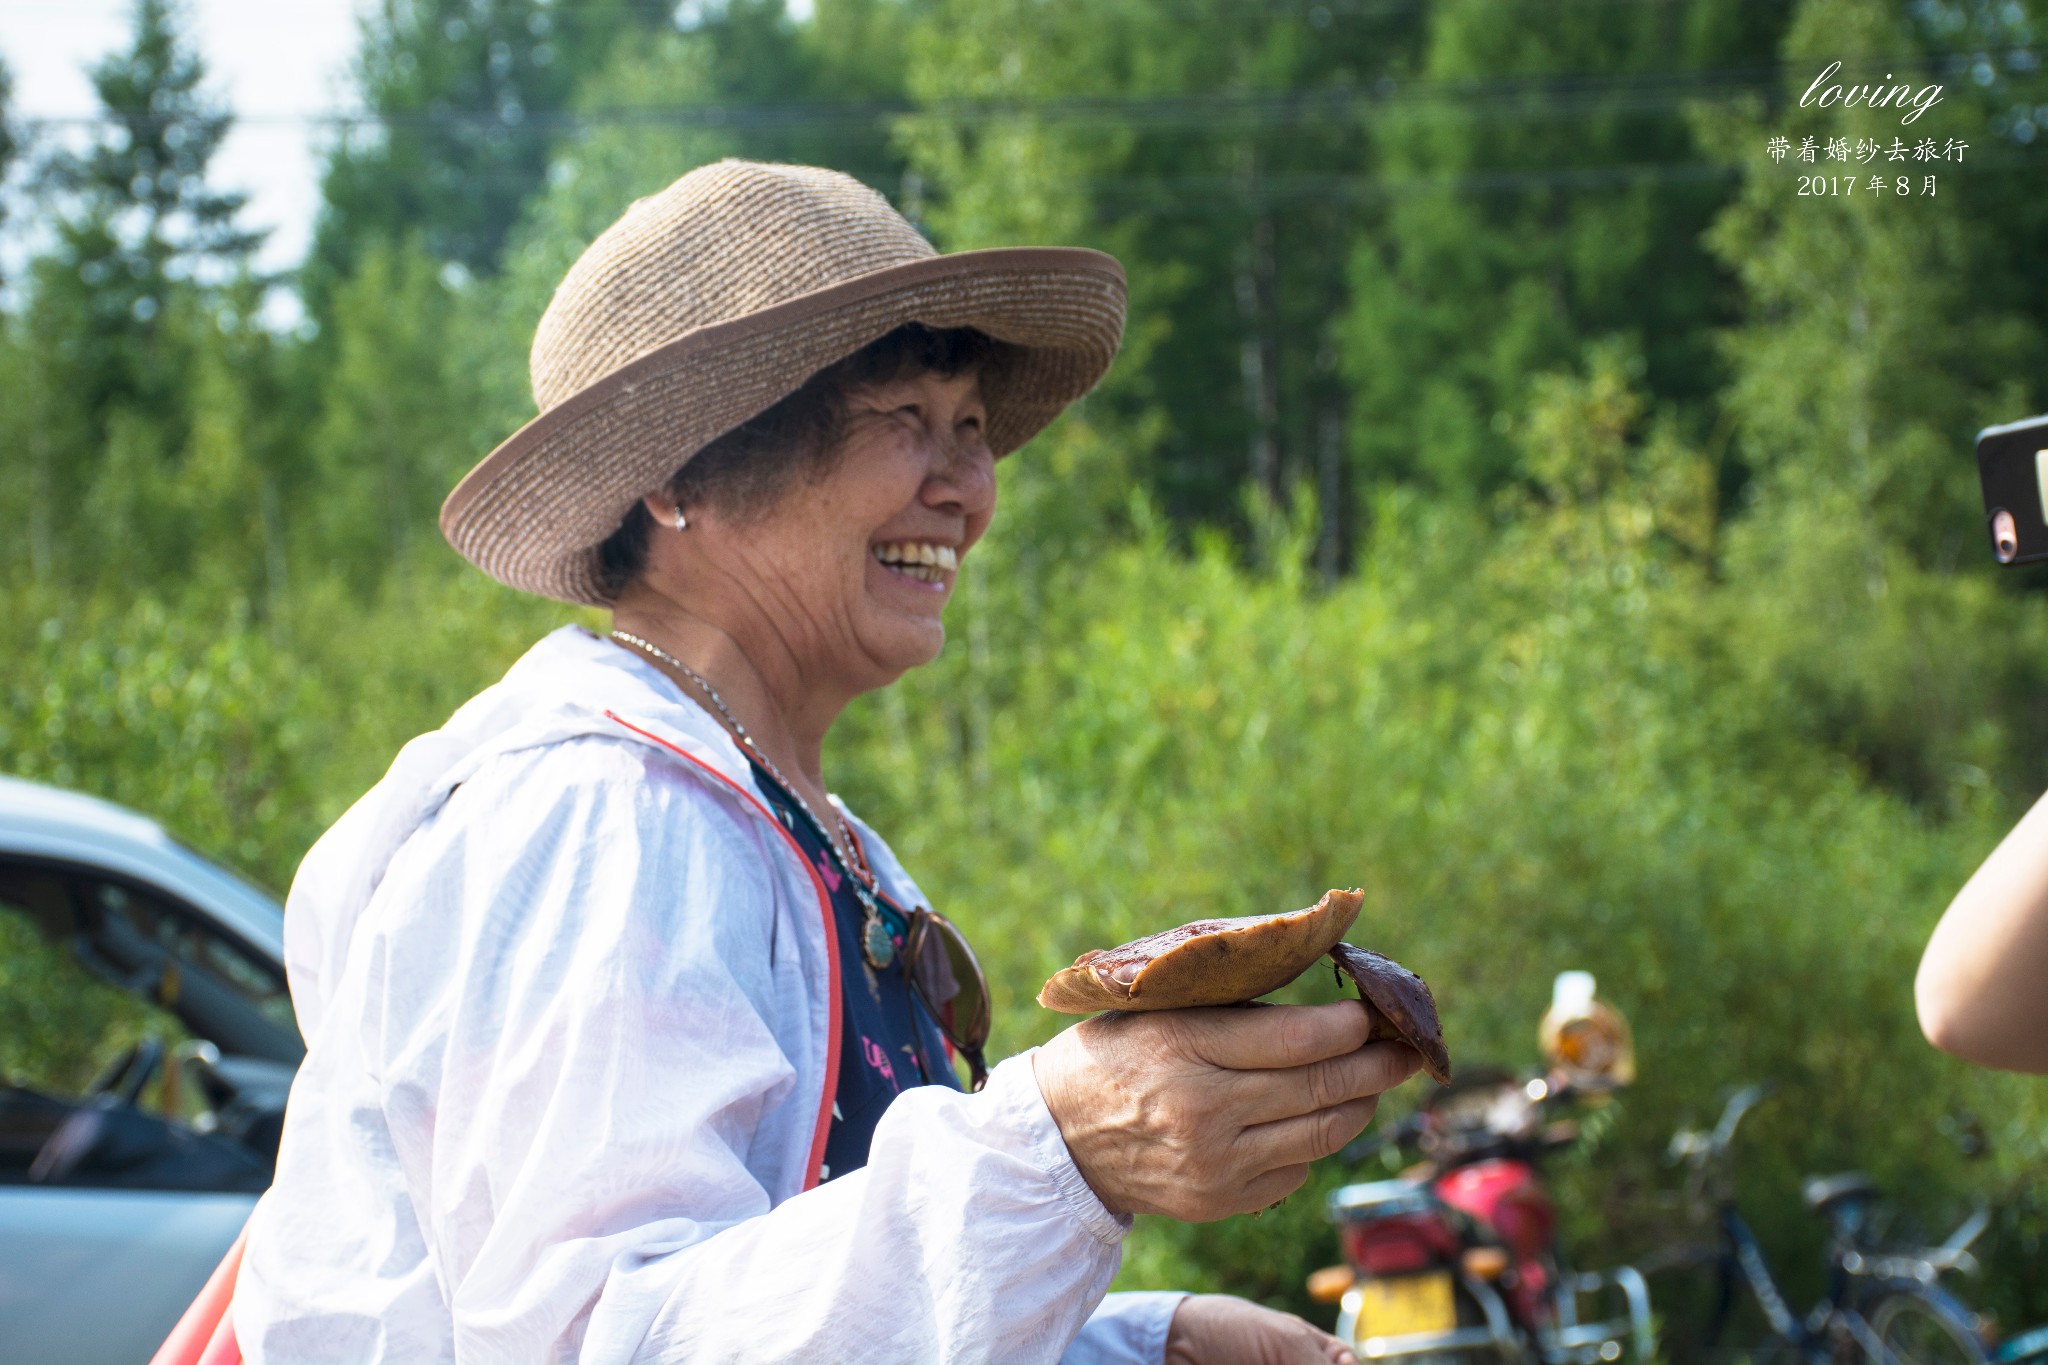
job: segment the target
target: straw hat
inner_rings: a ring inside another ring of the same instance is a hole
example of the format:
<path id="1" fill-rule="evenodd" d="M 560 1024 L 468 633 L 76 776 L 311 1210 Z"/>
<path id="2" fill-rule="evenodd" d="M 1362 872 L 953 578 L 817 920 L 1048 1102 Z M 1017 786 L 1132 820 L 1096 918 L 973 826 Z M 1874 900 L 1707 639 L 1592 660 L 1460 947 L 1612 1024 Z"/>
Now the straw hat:
<path id="1" fill-rule="evenodd" d="M 981 373 L 990 445 L 999 457 L 1019 447 L 1102 377 L 1120 341 L 1126 295 L 1123 272 L 1114 257 L 1078 248 L 1012 248 L 940 254 L 878 194 L 846 175 L 810 167 L 726 161 L 698 169 L 632 207 L 585 251 L 560 284 L 537 330 L 530 361 L 538 415 L 470 471 L 445 501 L 439 523 L 451 546 L 488 575 L 508 585 L 565 601 L 605 606 L 595 552 L 637 500 L 658 488 L 701 447 L 796 390 L 810 375 L 906 323 L 976 328 L 1006 345 Z"/>

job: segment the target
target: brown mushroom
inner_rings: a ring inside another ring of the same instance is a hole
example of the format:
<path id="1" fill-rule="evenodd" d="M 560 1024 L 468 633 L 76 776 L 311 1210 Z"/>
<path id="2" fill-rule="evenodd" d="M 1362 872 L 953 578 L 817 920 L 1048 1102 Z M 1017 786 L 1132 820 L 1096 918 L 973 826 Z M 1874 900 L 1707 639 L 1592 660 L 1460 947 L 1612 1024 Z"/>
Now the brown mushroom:
<path id="1" fill-rule="evenodd" d="M 1360 890 L 1333 889 L 1308 909 L 1267 915 L 1195 921 L 1109 949 L 1088 951 L 1045 983 L 1037 999 L 1042 1006 L 1065 1013 L 1152 1010 L 1238 1004 L 1256 999 L 1291 982 L 1327 953 L 1358 987 L 1362 1004 L 1373 1018 L 1371 1039 L 1396 1039 L 1415 1047 L 1432 1077 L 1448 1085 L 1451 1066 L 1431 992 L 1423 979 L 1384 957 L 1341 941 L 1363 903 Z"/>
<path id="2" fill-rule="evenodd" d="M 1235 1004 L 1259 997 L 1291 982 L 1339 942 L 1359 912 L 1363 894 L 1356 890 L 1330 890 L 1312 908 L 1275 914 L 1195 921 L 1109 949 L 1086 952 L 1047 982 L 1037 998 L 1041 1006 L 1067 1013 L 1090 1013 L 1102 1010 L 1147 1010 Z"/>

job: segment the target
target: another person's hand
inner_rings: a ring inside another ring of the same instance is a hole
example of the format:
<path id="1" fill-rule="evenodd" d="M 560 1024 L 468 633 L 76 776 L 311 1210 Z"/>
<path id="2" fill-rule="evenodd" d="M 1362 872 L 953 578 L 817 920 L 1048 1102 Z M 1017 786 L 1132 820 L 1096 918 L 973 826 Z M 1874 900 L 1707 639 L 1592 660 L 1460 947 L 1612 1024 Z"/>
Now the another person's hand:
<path id="1" fill-rule="evenodd" d="M 1165 1346 L 1164 1365 L 1356 1365 L 1356 1355 L 1341 1341 L 1293 1315 L 1269 1309 L 1240 1298 L 1223 1295 L 1195 1295 L 1183 1300 L 1174 1314 Z"/>
<path id="2" fill-rule="evenodd" d="M 1291 1193 L 1306 1180 L 1310 1162 L 1335 1153 L 1361 1132 L 1375 1115 L 1377 1095 L 1416 1074 L 1420 1059 L 1405 1043 L 1366 1043 L 1370 1017 L 1354 1000 L 1324 1005 L 1106 1013 L 1082 1022 L 1054 1038 L 1034 1057 L 1037 1082 L 1079 1171 L 1108 1209 L 1117 1214 L 1149 1213 L 1197 1223 L 1264 1208 Z"/>

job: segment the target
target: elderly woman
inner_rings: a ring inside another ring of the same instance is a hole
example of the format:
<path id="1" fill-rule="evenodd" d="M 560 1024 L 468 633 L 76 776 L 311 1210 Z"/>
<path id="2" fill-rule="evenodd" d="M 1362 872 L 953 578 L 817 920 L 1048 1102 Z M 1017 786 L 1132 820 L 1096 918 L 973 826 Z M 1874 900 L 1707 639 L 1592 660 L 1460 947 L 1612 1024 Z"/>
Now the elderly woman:
<path id="1" fill-rule="evenodd" d="M 954 576 L 996 509 L 995 465 L 1101 377 L 1121 335 L 1124 278 L 1113 259 L 1083 250 L 1021 249 L 939 255 L 873 191 L 821 169 L 728 162 L 701 169 L 634 207 L 575 264 L 540 323 L 531 363 L 541 414 L 474 469 L 449 498 L 441 524 L 458 551 L 502 583 L 613 613 L 607 639 L 570 627 L 547 637 L 439 730 L 416 740 L 306 858 L 288 904 L 287 965 L 309 1052 L 291 1096 L 275 1185 L 252 1218 L 232 1315 L 251 1360 L 1320 1361 L 1350 1354 L 1297 1319 L 1228 1298 L 1105 1294 L 1135 1212 L 1205 1220 L 1269 1205 L 1369 1122 L 1377 1095 L 1416 1068 L 1406 1047 L 1365 1043 L 1365 1013 L 1352 1004 L 1101 1016 L 983 1074 L 988 996 L 971 952 L 873 832 L 827 793 L 822 741 L 847 703 L 937 656 Z"/>

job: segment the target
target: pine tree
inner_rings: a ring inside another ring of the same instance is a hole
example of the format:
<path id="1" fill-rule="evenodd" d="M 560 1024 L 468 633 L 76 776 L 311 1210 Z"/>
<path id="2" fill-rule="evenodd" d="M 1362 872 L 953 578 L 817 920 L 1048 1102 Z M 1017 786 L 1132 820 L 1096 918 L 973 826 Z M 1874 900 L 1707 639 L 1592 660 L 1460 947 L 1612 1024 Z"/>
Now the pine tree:
<path id="1" fill-rule="evenodd" d="M 58 312 L 70 394 L 87 413 L 102 416 L 123 405 L 164 412 L 176 410 L 181 370 L 156 352 L 160 344 L 176 344 L 164 322 L 180 291 L 220 285 L 243 270 L 263 236 L 236 223 L 247 196 L 216 190 L 207 183 L 208 168 L 228 130 L 231 117 L 204 91 L 205 63 L 182 39 L 182 13 L 174 0 L 136 0 L 131 46 L 100 61 L 90 73 L 108 128 L 84 152 L 58 152 L 47 161 L 44 175 L 71 209 L 57 224 L 55 249 L 36 265 L 34 332 L 49 336 Z M 95 418 L 87 426 L 94 437 L 102 430 Z"/>
<path id="2" fill-rule="evenodd" d="M 0 61 L 0 187 L 5 185 L 13 162 L 19 150 L 19 139 L 9 118 L 12 94 L 12 75 L 4 63 Z M 4 227 L 8 207 L 4 197 L 0 197 L 0 227 Z"/>
<path id="3" fill-rule="evenodd" d="M 104 231 L 118 255 L 116 272 L 133 280 L 134 296 L 158 300 L 173 281 L 195 277 L 206 263 L 239 266 L 260 244 L 263 236 L 236 223 L 247 195 L 216 190 L 207 183 L 207 170 L 230 126 L 231 116 L 204 91 L 205 63 L 183 39 L 184 14 L 176 0 L 136 0 L 131 46 L 96 63 L 89 75 L 110 130 L 82 152 L 52 158 L 47 171 L 55 187 L 80 199 L 84 213 L 72 226 L 73 241 Z"/>
<path id="4" fill-rule="evenodd" d="M 191 424 L 190 366 L 237 288 L 262 237 L 236 222 L 245 196 L 218 191 L 208 183 L 208 167 L 228 129 L 229 117 L 205 91 L 205 65 L 182 36 L 183 15 L 173 0 L 137 0 L 131 43 L 90 70 L 106 125 L 86 149 L 53 153 L 42 170 L 58 206 L 51 249 L 31 263 L 21 331 L 35 343 L 23 348 L 11 378 L 14 404 L 27 435 L 4 456 L 22 467 L 9 482 L 27 498 L 32 560 L 41 575 L 66 567 L 91 576 L 118 561 L 131 565 L 178 538 L 163 505 Z M 134 510 L 136 535 L 122 538 L 102 515 L 114 505 Z"/>

